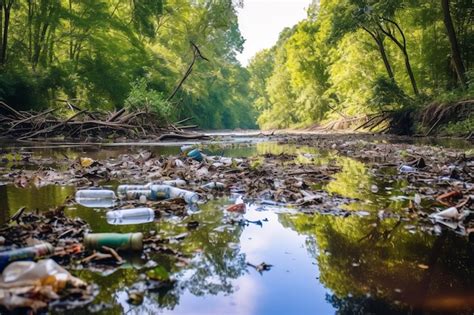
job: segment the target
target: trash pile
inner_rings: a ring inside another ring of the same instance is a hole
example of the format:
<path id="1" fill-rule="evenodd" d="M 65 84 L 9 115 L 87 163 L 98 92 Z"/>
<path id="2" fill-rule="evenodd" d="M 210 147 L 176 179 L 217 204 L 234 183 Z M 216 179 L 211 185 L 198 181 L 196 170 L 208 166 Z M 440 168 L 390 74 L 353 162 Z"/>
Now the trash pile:
<path id="1" fill-rule="evenodd" d="M 10 224 L 0 229 L 2 241 L 0 248 L 0 305 L 8 310 L 29 309 L 36 312 L 50 306 L 57 308 L 70 308 L 90 303 L 95 297 L 94 285 L 85 283 L 74 277 L 57 263 L 75 269 L 79 267 L 97 270 L 104 270 L 118 267 L 126 262 L 121 253 L 138 252 L 146 256 L 151 252 L 169 255 L 183 263 L 188 261 L 184 255 L 166 246 L 166 241 L 155 235 L 145 235 L 141 233 L 90 233 L 89 224 L 79 219 L 66 218 L 62 207 L 55 210 L 41 214 L 25 213 L 23 208 L 11 218 Z M 175 187 L 181 181 L 166 181 L 167 185 L 150 183 L 146 185 L 121 185 L 117 188 L 118 198 L 114 190 L 102 189 L 86 189 L 77 191 L 75 201 L 83 206 L 95 208 L 112 208 L 131 201 L 145 203 L 163 200 L 167 205 L 175 204 L 184 209 L 186 204 L 193 205 L 200 199 L 196 193 Z M 106 216 L 108 224 L 116 225 L 139 224 L 150 222 L 161 215 L 159 208 L 155 210 L 147 207 L 137 207 L 107 211 Z M 171 278 L 165 282 L 161 281 L 160 286 L 173 284 Z M 151 259 L 147 259 L 151 267 L 155 266 Z M 36 263 L 31 260 L 50 258 L 41 260 Z M 174 215 L 183 213 L 174 211 Z M 156 285 L 156 280 L 151 279 Z"/>
<path id="2" fill-rule="evenodd" d="M 0 250 L 0 305 L 7 310 L 29 309 L 36 312 L 47 307 L 49 303 L 54 302 L 59 307 L 67 308 L 84 305 L 91 302 L 95 295 L 93 286 L 85 283 L 79 279 L 72 276 L 52 259 L 46 259 L 36 262 L 30 261 L 49 257 L 53 257 L 63 265 L 70 262 L 72 255 L 82 252 L 81 240 L 88 229 L 88 225 L 80 219 L 72 219 L 65 217 L 62 207 L 44 214 L 24 213 L 24 207 L 11 218 L 9 225 L 0 228 L 2 239 Z"/>
<path id="3" fill-rule="evenodd" d="M 145 257 L 149 268 L 157 266 L 148 256 L 149 252 L 160 253 L 183 263 L 188 261 L 183 254 L 166 246 L 166 241 L 155 235 L 145 235 L 141 233 L 91 233 L 88 224 L 81 220 L 66 218 L 63 211 L 56 210 L 40 214 L 24 213 L 16 219 L 16 223 L 12 222 L 0 230 L 2 243 L 0 247 L 0 310 L 29 310 L 36 312 L 49 307 L 56 309 L 69 309 L 89 304 L 98 293 L 97 286 L 92 283 L 86 283 L 70 274 L 65 268 L 74 270 L 86 268 L 96 270 L 112 270 L 127 262 L 121 255 L 136 252 Z M 147 214 L 150 218 L 154 218 L 154 211 L 147 208 L 133 209 L 109 211 L 107 217 L 111 224 L 130 224 Z M 159 282 L 159 286 L 172 286 L 173 279 Z M 150 279 L 156 287 L 156 280 Z"/>
<path id="4" fill-rule="evenodd" d="M 54 301 L 58 305 L 68 307 L 84 305 L 91 302 L 94 297 L 93 288 L 78 278 L 74 277 L 70 273 L 60 266 L 53 259 L 44 259 L 37 262 L 29 261 L 17 261 L 10 264 L 4 269 L 0 278 L 0 304 L 8 310 L 30 309 L 34 312 L 47 307 L 50 302 Z"/>

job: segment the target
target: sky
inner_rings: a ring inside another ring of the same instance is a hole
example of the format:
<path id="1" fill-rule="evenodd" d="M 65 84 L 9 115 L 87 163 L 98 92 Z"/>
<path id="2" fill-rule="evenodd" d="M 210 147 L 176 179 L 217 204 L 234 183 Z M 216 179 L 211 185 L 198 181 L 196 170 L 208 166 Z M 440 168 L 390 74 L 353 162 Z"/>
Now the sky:
<path id="1" fill-rule="evenodd" d="M 286 27 L 290 27 L 306 17 L 306 9 L 312 0 L 244 0 L 244 8 L 238 10 L 238 16 L 240 29 L 243 36 L 246 40 L 243 53 L 237 56 L 238 60 L 246 67 L 249 59 L 257 52 L 265 48 L 269 48 L 275 44 L 278 38 L 279 33 Z"/>

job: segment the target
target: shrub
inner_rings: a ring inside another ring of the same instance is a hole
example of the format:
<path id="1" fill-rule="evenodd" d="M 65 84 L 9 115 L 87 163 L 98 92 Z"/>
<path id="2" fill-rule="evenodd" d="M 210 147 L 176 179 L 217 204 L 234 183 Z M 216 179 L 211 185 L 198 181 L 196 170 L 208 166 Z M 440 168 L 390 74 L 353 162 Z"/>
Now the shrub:
<path id="1" fill-rule="evenodd" d="M 166 121 L 172 120 L 173 116 L 173 109 L 171 103 L 167 101 L 163 94 L 155 90 L 149 88 L 148 85 L 149 85 L 148 80 L 144 78 L 140 78 L 131 84 L 131 89 L 128 96 L 125 101 L 125 107 L 130 110 L 141 110 L 145 109 L 157 115 L 159 119 Z"/>

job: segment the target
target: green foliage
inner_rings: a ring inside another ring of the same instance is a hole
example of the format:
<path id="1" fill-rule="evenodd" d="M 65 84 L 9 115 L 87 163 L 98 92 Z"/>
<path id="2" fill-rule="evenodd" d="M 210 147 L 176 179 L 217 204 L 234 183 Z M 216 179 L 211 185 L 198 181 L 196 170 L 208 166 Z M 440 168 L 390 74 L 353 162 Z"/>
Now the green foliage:
<path id="1" fill-rule="evenodd" d="M 409 98 L 405 93 L 396 83 L 396 82 L 384 76 L 376 77 L 372 91 L 371 104 L 377 107 L 380 111 L 387 110 L 397 109 L 409 103 Z"/>
<path id="2" fill-rule="evenodd" d="M 468 135 L 472 132 L 474 131 L 474 115 L 471 115 L 471 116 L 463 120 L 459 121 L 453 121 L 442 127 L 440 132 L 441 134 L 450 136 L 451 135 Z"/>
<path id="3" fill-rule="evenodd" d="M 451 50 L 444 23 L 441 3 L 432 1 L 406 0 L 377 1 L 373 0 L 315 0 L 308 10 L 308 17 L 293 27 L 283 30 L 275 46 L 259 53 L 253 58 L 249 66 L 255 108 L 259 112 L 258 123 L 261 128 L 282 128 L 304 126 L 321 123 L 328 119 L 356 116 L 387 110 L 403 110 L 431 102 L 435 100 L 441 101 L 449 96 L 449 100 L 464 99 L 473 95 L 472 68 L 474 55 L 469 53 L 474 45 L 474 30 L 469 23 L 471 14 L 466 0 L 451 1 L 451 9 L 467 77 L 471 78 L 468 89 L 461 90 L 451 59 Z M 420 92 L 414 94 L 414 82 Z M 414 74 L 413 83 L 409 69 Z M 403 46 L 405 38 L 406 52 Z"/>
<path id="4" fill-rule="evenodd" d="M 157 115 L 161 120 L 165 121 L 169 121 L 173 116 L 173 107 L 165 98 L 159 91 L 153 90 L 148 87 L 148 82 L 144 77 L 132 83 L 132 87 L 128 96 L 125 100 L 125 108 L 136 111 L 143 110 L 150 111 Z"/>
<path id="5" fill-rule="evenodd" d="M 190 117 L 203 128 L 215 128 L 254 127 L 255 118 L 248 88 L 248 72 L 240 66 L 235 56 L 242 49 L 243 41 L 238 26 L 235 3 L 228 1 L 146 0 L 135 1 L 89 0 L 32 0 L 28 1 L 16 1 L 12 8 L 9 29 L 6 62 L 2 65 L 0 59 L 0 97 L 16 108 L 25 109 L 54 106 L 56 99 L 75 99 L 84 107 L 106 109 L 121 108 L 126 104 L 133 107 L 145 102 L 164 119 L 172 117 L 179 119 Z M 164 101 L 171 93 L 186 71 L 193 57 L 190 41 L 198 46 L 208 61 L 197 59 L 191 73 L 169 105 Z M 148 79 L 146 88 L 136 81 L 144 77 Z"/>

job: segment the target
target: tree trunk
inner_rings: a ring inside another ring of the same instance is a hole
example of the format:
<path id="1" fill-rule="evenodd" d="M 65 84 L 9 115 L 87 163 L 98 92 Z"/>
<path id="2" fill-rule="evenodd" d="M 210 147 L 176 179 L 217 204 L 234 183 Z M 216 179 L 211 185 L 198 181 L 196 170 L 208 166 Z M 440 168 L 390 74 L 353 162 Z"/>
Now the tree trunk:
<path id="1" fill-rule="evenodd" d="M 1 47 L 0 56 L 0 64 L 5 64 L 6 62 L 7 56 L 8 34 L 9 25 L 10 19 L 10 14 L 11 8 L 13 4 L 13 0 L 10 0 L 7 4 L 6 0 L 4 1 L 3 2 L 4 20 L 3 27 L 3 34 Z"/>
<path id="2" fill-rule="evenodd" d="M 397 45 L 402 52 L 404 56 L 405 63 L 406 69 L 410 79 L 411 83 L 415 96 L 419 96 L 419 93 L 414 75 L 409 59 L 407 48 L 407 43 L 405 35 L 403 31 L 400 26 L 396 22 L 392 20 L 387 18 L 381 17 L 382 20 L 386 23 L 388 23 L 395 27 L 402 39 L 401 42 L 395 35 L 395 33 L 390 26 L 383 23 L 378 23 L 379 29 L 390 39 Z"/>
<path id="3" fill-rule="evenodd" d="M 467 82 L 465 74 L 465 70 L 462 59 L 457 39 L 450 12 L 449 4 L 449 0 L 441 0 L 442 10 L 443 10 L 444 22 L 449 40 L 450 42 L 452 58 L 457 75 L 462 87 L 464 88 L 467 86 Z"/>
<path id="4" fill-rule="evenodd" d="M 391 80 L 394 81 L 394 74 L 391 65 L 390 65 L 382 39 L 380 39 L 377 43 L 379 50 L 380 53 L 386 69 L 388 75 Z"/>
<path id="5" fill-rule="evenodd" d="M 193 57 L 192 61 L 188 67 L 188 68 L 184 75 L 175 88 L 172 93 L 167 99 L 167 101 L 172 101 L 170 100 L 174 97 L 185 81 L 191 73 L 193 69 L 193 67 L 198 57 L 207 61 L 209 61 L 207 58 L 202 55 L 200 49 L 192 42 L 189 43 L 191 44 L 193 51 Z"/>
<path id="6" fill-rule="evenodd" d="M 414 93 L 417 97 L 419 94 L 419 93 L 414 75 L 412 69 L 409 59 L 409 58 L 408 54 L 406 50 L 403 50 L 405 62 L 405 65 L 409 76 Z"/>
<path id="7" fill-rule="evenodd" d="M 374 40 L 376 43 L 380 53 L 386 69 L 388 75 L 390 79 L 394 81 L 395 80 L 393 71 L 387 56 L 385 48 L 383 41 L 383 37 L 379 31 L 372 31 L 365 27 L 361 28 L 368 33 Z"/>
<path id="8" fill-rule="evenodd" d="M 0 0 L 0 55 L 2 50 L 3 51 L 3 32 L 3 0 Z"/>

